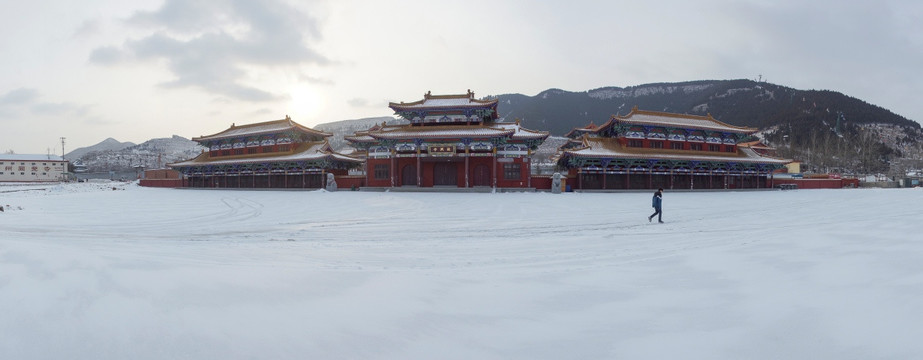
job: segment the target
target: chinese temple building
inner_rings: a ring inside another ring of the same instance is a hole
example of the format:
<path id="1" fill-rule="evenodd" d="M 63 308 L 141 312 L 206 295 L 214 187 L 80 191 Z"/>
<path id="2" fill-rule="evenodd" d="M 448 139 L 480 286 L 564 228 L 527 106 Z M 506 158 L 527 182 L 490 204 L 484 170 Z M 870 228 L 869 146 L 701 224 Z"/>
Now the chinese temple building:
<path id="1" fill-rule="evenodd" d="M 326 174 L 331 173 L 337 176 L 347 175 L 349 169 L 360 168 L 363 160 L 334 152 L 326 139 L 333 135 L 297 124 L 286 115 L 285 119 L 231 127 L 217 134 L 191 138 L 208 150 L 193 159 L 167 165 L 183 174 L 182 187 L 235 188 L 324 188 L 326 181 Z"/>
<path id="2" fill-rule="evenodd" d="M 707 116 L 700 116 L 638 110 L 636 106 L 628 115 L 613 116 L 603 125 L 591 125 L 573 130 L 566 135 L 572 139 L 558 150 L 558 167 L 568 170 L 568 183 L 579 189 L 722 189 L 771 187 L 772 172 L 791 161 L 761 154 L 752 142 L 740 147 L 758 131 L 754 128 L 733 126 Z"/>
<path id="3" fill-rule="evenodd" d="M 502 123 L 497 112 L 498 100 L 478 100 L 470 90 L 465 95 L 433 95 L 427 92 L 422 100 L 409 103 L 390 103 L 389 107 L 410 124 L 402 125 L 378 125 L 344 138 L 367 157 L 366 172 L 366 187 L 396 187 L 407 186 L 430 187 L 454 187 L 531 188 L 531 158 L 534 151 L 550 134 L 526 129 L 518 123 Z"/>

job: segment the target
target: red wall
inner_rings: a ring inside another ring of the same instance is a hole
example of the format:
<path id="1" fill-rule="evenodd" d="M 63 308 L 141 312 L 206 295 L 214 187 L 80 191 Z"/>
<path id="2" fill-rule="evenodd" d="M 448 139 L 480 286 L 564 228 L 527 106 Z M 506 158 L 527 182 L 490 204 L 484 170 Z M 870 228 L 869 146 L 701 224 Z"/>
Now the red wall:
<path id="1" fill-rule="evenodd" d="M 508 158 L 512 161 L 506 163 L 497 161 L 493 172 L 497 179 L 497 186 L 503 188 L 528 187 L 531 169 L 527 158 Z M 368 178 L 365 186 L 376 187 L 391 187 L 391 179 L 374 179 L 375 164 L 385 164 L 390 170 L 390 175 L 395 178 L 395 184 L 400 185 L 401 171 L 405 165 L 417 165 L 417 158 L 407 157 L 409 158 L 397 158 L 393 167 L 390 159 L 368 159 L 366 169 Z M 420 161 L 420 187 L 434 187 L 433 173 L 435 164 L 439 163 L 439 160 Z M 482 163 L 490 168 L 495 162 L 491 157 L 470 157 L 468 165 L 468 186 L 474 186 L 474 168 Z M 504 180 L 503 164 L 514 163 L 520 164 L 520 178 L 516 180 Z M 459 187 L 465 187 L 465 169 L 464 160 L 454 159 L 451 161 L 457 166 L 456 181 Z"/>
<path id="2" fill-rule="evenodd" d="M 551 185 L 553 181 L 553 177 L 546 175 L 537 175 L 532 177 L 531 181 L 532 187 L 538 190 L 551 190 Z"/>
<path id="3" fill-rule="evenodd" d="M 155 169 L 153 170 L 145 170 L 143 178 L 146 179 L 156 180 L 157 179 L 179 179 L 182 177 L 178 171 L 170 169 Z"/>
<path id="4" fill-rule="evenodd" d="M 365 176 L 353 176 L 345 175 L 339 176 L 334 176 L 337 183 L 338 190 L 349 190 L 354 187 L 358 189 L 359 188 L 365 186 Z"/>
<path id="5" fill-rule="evenodd" d="M 138 182 L 140 186 L 151 187 L 182 187 L 182 180 L 178 179 L 142 179 Z"/>

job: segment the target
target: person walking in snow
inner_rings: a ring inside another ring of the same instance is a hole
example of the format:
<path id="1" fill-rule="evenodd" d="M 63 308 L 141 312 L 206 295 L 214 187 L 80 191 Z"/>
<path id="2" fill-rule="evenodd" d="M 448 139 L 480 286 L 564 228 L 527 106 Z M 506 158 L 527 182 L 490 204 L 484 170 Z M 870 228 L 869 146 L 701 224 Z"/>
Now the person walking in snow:
<path id="1" fill-rule="evenodd" d="M 652 207 L 656 210 L 653 214 L 649 216 L 649 223 L 654 216 L 658 216 L 658 222 L 663 224 L 662 217 L 662 195 L 663 189 L 659 188 L 654 194 L 652 200 Z"/>

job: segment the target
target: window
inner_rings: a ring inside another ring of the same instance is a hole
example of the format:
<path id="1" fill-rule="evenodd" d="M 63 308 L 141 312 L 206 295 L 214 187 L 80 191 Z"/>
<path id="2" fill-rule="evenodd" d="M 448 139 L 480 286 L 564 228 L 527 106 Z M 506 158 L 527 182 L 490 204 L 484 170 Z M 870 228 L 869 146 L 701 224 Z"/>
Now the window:
<path id="1" fill-rule="evenodd" d="M 290 151 L 291 147 L 291 146 L 287 144 L 285 145 L 280 145 L 280 151 Z"/>
<path id="2" fill-rule="evenodd" d="M 256 154 L 257 152 L 257 148 L 248 148 L 247 151 L 248 154 Z"/>
<path id="3" fill-rule="evenodd" d="M 702 144 L 698 143 L 690 143 L 690 150 L 702 151 Z"/>
<path id="4" fill-rule="evenodd" d="M 390 176 L 390 168 L 388 164 L 376 164 L 374 167 L 374 178 L 379 180 L 384 179 L 388 179 Z"/>
<path id="5" fill-rule="evenodd" d="M 630 147 L 643 147 L 643 141 L 641 140 L 631 139 L 633 140 L 629 140 L 628 145 Z"/>
<path id="6" fill-rule="evenodd" d="M 521 180 L 521 164 L 517 163 L 507 163 L 503 165 L 504 171 L 504 180 Z"/>
<path id="7" fill-rule="evenodd" d="M 716 152 L 720 151 L 720 145 L 714 144 L 709 144 L 709 151 Z"/>
<path id="8" fill-rule="evenodd" d="M 671 144 L 671 148 L 675 150 L 682 150 L 683 148 L 683 143 L 679 142 L 672 142 Z"/>
<path id="9" fill-rule="evenodd" d="M 263 153 L 268 153 L 273 151 L 273 147 L 271 146 L 264 146 L 262 150 Z"/>
<path id="10" fill-rule="evenodd" d="M 649 144 L 650 144 L 650 148 L 654 148 L 659 149 L 663 148 L 663 142 L 661 141 L 650 141 Z"/>
<path id="11" fill-rule="evenodd" d="M 222 156 L 226 156 L 230 155 L 230 150 L 222 150 L 221 153 Z"/>
<path id="12" fill-rule="evenodd" d="M 235 155 L 243 155 L 244 153 L 244 149 L 235 149 L 234 152 L 235 150 Z"/>
<path id="13" fill-rule="evenodd" d="M 737 152 L 736 151 L 736 150 L 734 146 L 727 145 L 729 146 L 725 146 L 725 151 L 731 153 Z"/>

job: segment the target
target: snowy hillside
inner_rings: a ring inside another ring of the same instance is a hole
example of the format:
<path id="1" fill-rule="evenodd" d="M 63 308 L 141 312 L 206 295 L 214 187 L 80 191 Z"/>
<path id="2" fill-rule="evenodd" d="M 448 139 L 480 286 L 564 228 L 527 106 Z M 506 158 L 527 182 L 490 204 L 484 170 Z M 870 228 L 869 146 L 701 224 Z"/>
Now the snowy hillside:
<path id="1" fill-rule="evenodd" d="M 170 138 L 155 138 L 140 144 L 117 150 L 92 151 L 84 155 L 79 159 L 81 163 L 86 165 L 90 172 L 125 171 L 131 170 L 139 166 L 148 169 L 164 168 L 166 164 L 196 157 L 204 149 L 195 142 L 179 136 L 175 135 Z"/>
<path id="2" fill-rule="evenodd" d="M 349 146 L 349 143 L 344 140 L 344 136 L 352 135 L 357 131 L 363 131 L 368 129 L 376 124 L 380 124 L 386 122 L 389 124 L 407 124 L 406 120 L 401 119 L 389 116 L 378 117 L 349 120 L 345 120 L 327 123 L 319 124 L 314 127 L 314 129 L 334 134 L 329 139 L 331 145 L 335 150 L 340 151 Z"/>
<path id="3" fill-rule="evenodd" d="M 185 190 L 141 188 L 125 183 L 101 184 L 85 183 L 34 187 L 0 186 L 5 211 L 0 213 L 0 324 L 0 359 L 747 359 L 916 359 L 923 353 L 923 313 L 919 310 L 923 291 L 919 211 L 922 189 L 717 192 L 664 193 L 664 225 L 648 223 L 650 193 L 400 193 L 372 192 Z"/>

